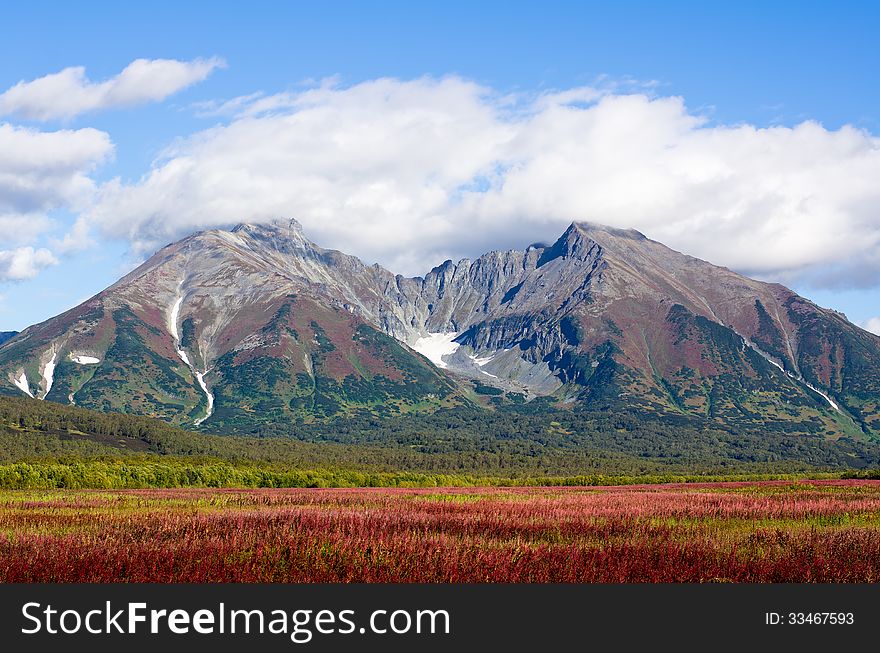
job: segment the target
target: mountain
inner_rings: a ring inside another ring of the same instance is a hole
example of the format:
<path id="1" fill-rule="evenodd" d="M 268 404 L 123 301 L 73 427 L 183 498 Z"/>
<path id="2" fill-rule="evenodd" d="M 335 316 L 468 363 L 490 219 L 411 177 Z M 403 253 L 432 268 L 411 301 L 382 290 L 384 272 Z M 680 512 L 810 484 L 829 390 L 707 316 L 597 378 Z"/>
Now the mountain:
<path id="1" fill-rule="evenodd" d="M 1 345 L 8 340 L 15 336 L 19 332 L 13 331 L 7 331 L 3 332 L 0 332 L 0 345 Z"/>
<path id="2" fill-rule="evenodd" d="M 356 307 L 361 303 L 354 293 L 368 293 L 361 279 L 365 267 L 358 259 L 318 248 L 306 240 L 297 224 L 265 227 L 242 225 L 232 230 L 197 233 L 167 247 L 106 290 L 68 312 L 26 330 L 0 348 L 0 373 L 9 383 L 5 390 L 85 407 L 150 415 L 180 424 L 199 425 L 210 418 L 213 424 L 232 427 L 269 421 L 324 418 L 362 408 L 381 414 L 456 405 L 467 402 L 454 382 L 428 362 L 371 324 Z"/>
<path id="3" fill-rule="evenodd" d="M 637 232 L 575 222 L 552 245 L 534 244 L 521 251 L 490 252 L 474 260 L 446 261 L 422 277 L 407 278 L 308 241 L 296 220 L 200 232 L 168 246 L 112 286 L 76 308 L 28 329 L 0 346 L 0 394 L 33 396 L 97 409 L 152 415 L 175 423 L 221 431 L 245 431 L 266 423 L 319 421 L 334 418 L 431 412 L 441 408 L 482 405 L 490 408 L 529 401 L 535 406 L 636 411 L 645 415 L 681 415 L 717 423 L 792 433 L 823 434 L 830 439 L 880 434 L 880 339 L 778 284 L 762 283 L 675 251 Z"/>

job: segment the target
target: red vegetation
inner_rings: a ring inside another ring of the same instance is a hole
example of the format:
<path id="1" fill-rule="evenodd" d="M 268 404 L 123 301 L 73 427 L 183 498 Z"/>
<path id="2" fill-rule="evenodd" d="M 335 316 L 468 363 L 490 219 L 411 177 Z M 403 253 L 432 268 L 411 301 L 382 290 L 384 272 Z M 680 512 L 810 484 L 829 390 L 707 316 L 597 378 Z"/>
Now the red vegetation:
<path id="1" fill-rule="evenodd" d="M 167 490 L 47 493 L 7 492 L 0 495 L 0 580 L 7 582 L 750 582 L 880 582 L 880 482 L 831 481 L 806 484 L 766 483 L 588 488 L 459 489 Z"/>

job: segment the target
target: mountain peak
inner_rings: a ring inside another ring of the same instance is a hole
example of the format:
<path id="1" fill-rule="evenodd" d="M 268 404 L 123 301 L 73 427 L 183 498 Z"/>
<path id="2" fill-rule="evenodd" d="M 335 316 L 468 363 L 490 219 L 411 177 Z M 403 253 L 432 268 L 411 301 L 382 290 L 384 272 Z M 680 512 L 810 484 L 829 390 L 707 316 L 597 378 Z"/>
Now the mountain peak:
<path id="1" fill-rule="evenodd" d="M 567 258 L 582 259 L 598 254 L 606 257 L 629 259 L 635 256 L 643 256 L 647 251 L 656 250 L 658 245 L 665 251 L 671 251 L 632 228 L 624 229 L 587 221 L 573 221 L 553 245 L 544 249 L 538 262 L 538 267 L 558 258 Z"/>
<path id="2" fill-rule="evenodd" d="M 647 240 L 646 236 L 640 232 L 632 228 L 624 229 L 587 221 L 573 221 L 566 231 L 566 234 L 573 231 L 585 234 L 591 238 L 596 235 L 600 236 L 604 234 L 618 238 L 634 240 Z"/>
<path id="3" fill-rule="evenodd" d="M 640 233 L 633 230 L 623 230 L 589 222 L 580 222 L 574 221 L 551 247 L 545 247 L 537 263 L 538 268 L 558 258 L 582 258 L 588 255 L 596 245 L 603 249 L 610 240 L 608 236 L 634 239 L 638 237 L 645 238 Z"/>
<path id="4" fill-rule="evenodd" d="M 278 235 L 282 235 L 303 234 L 303 227 L 301 223 L 294 218 L 276 218 L 266 222 L 244 223 L 240 223 L 231 230 L 232 233 L 260 233 Z"/>
<path id="5" fill-rule="evenodd" d="M 231 232 L 240 236 L 245 236 L 253 243 L 279 252 L 308 251 L 315 251 L 320 249 L 305 236 L 302 225 L 295 218 L 285 218 L 283 219 L 275 219 L 267 222 L 249 223 L 242 223 L 233 228 Z"/>

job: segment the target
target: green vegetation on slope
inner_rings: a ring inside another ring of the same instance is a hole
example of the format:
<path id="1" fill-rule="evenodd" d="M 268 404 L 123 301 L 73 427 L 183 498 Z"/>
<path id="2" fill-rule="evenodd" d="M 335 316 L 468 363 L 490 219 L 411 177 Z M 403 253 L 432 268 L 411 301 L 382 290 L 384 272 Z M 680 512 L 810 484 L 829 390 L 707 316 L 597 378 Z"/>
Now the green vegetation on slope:
<path id="1" fill-rule="evenodd" d="M 199 486 L 228 487 L 465 485 L 496 484 L 599 484 L 693 480 L 699 478 L 760 478 L 866 469 L 880 465 L 880 447 L 848 438 L 833 442 L 818 437 L 744 433 L 699 428 L 702 423 L 683 418 L 646 420 L 639 415 L 536 411 L 534 402 L 493 412 L 460 409 L 393 419 L 367 417 L 314 425 L 295 424 L 246 437 L 219 436 L 188 432 L 158 420 L 130 415 L 99 412 L 37 400 L 0 397 L 0 464 L 0 488 Z"/>

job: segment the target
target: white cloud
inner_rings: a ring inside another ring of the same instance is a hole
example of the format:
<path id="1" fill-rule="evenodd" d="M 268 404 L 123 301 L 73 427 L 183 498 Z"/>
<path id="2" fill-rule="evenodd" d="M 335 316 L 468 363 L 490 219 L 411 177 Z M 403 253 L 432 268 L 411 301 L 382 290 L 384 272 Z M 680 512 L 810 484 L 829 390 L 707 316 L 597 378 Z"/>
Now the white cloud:
<path id="1" fill-rule="evenodd" d="M 46 132 L 0 124 L 0 248 L 0 281 L 29 279 L 37 275 L 39 271 L 59 262 L 48 249 L 29 246 L 11 247 L 17 245 L 29 245 L 51 230 L 55 224 L 48 214 L 55 209 L 81 211 L 92 201 L 96 186 L 89 175 L 94 168 L 113 154 L 113 146 L 107 134 L 94 129 L 67 130 Z"/>
<path id="2" fill-rule="evenodd" d="M 256 92 L 251 94 L 240 96 L 224 101 L 211 100 L 196 102 L 192 106 L 196 115 L 200 117 L 231 116 L 238 115 L 243 111 L 250 108 L 258 100 L 265 95 L 261 92 Z"/>
<path id="3" fill-rule="evenodd" d="M 32 247 L 22 247 L 11 250 L 0 250 L 0 281 L 12 281 L 29 279 L 34 277 L 43 269 L 49 266 L 57 265 L 58 261 L 50 251 L 44 248 L 36 249 Z"/>
<path id="4" fill-rule="evenodd" d="M 0 96 L 0 115 L 15 115 L 27 119 L 38 120 L 69 119 L 86 112 L 117 107 L 130 106 L 163 100 L 167 97 L 206 78 L 216 69 L 225 65 L 221 59 L 211 58 L 186 61 L 163 59 L 139 59 L 132 62 L 119 74 L 103 82 L 93 82 L 88 79 L 84 67 L 69 67 L 57 73 L 47 75 L 32 81 L 21 81 Z"/>
<path id="5" fill-rule="evenodd" d="M 862 326 L 866 330 L 871 332 L 877 335 L 880 335 L 880 316 L 868 319 Z"/>
<path id="6" fill-rule="evenodd" d="M 808 279 L 815 285 L 874 285 L 880 282 L 880 138 L 850 126 L 831 131 L 814 122 L 762 129 L 749 125 L 716 125 L 689 111 L 681 98 L 582 87 L 530 96 L 509 96 L 455 77 L 406 81 L 381 79 L 343 88 L 332 82 L 294 93 L 246 96 L 212 109 L 237 112 L 230 122 L 208 129 L 170 147 L 143 178 L 132 185 L 116 180 L 101 187 L 99 200 L 85 220 L 111 236 L 131 240 L 135 250 L 145 253 L 194 229 L 287 216 L 297 217 L 316 242 L 346 250 L 404 273 L 421 273 L 447 256 L 474 255 L 493 247 L 522 246 L 531 241 L 553 239 L 574 218 L 639 229 L 679 250 L 749 273 L 791 282 Z"/>
<path id="7" fill-rule="evenodd" d="M 92 200 L 96 185 L 89 175 L 94 168 L 113 154 L 113 145 L 106 133 L 93 129 L 66 130 L 51 132 L 42 132 L 0 123 L 0 245 L 30 244 L 53 226 L 47 212 L 60 208 L 76 211 L 83 210 Z"/>
<path id="8" fill-rule="evenodd" d="M 59 206 L 82 208 L 92 195 L 95 185 L 89 174 L 95 167 L 113 154 L 113 145 L 106 133 L 91 128 L 43 132 L 0 123 L 0 218 L 21 220 L 23 216 L 32 216 Z"/>
<path id="9" fill-rule="evenodd" d="M 39 237 L 52 229 L 54 223 L 47 215 L 39 213 L 29 214 L 0 214 L 0 246 L 20 245 L 36 241 Z"/>

